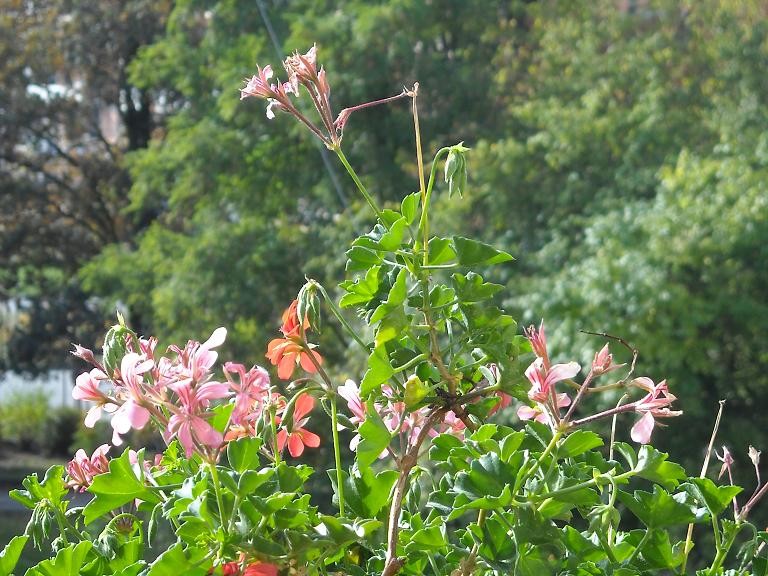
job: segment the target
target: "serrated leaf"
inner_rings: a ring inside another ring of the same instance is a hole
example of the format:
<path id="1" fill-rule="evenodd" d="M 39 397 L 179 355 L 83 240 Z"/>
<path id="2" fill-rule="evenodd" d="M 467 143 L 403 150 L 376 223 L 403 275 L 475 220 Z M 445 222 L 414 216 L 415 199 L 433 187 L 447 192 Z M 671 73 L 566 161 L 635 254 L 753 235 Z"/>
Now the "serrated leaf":
<path id="1" fill-rule="evenodd" d="M 379 276 L 380 266 L 372 266 L 363 277 L 353 282 L 349 281 L 341 283 L 341 287 L 347 292 L 340 300 L 339 305 L 343 308 L 367 303 L 374 298 L 378 291 L 379 283 Z"/>
<path id="2" fill-rule="evenodd" d="M 576 456 L 603 445 L 603 441 L 601 437 L 595 433 L 591 431 L 580 429 L 567 436 L 559 448 L 558 452 L 558 456 L 565 458 Z"/>
<path id="3" fill-rule="evenodd" d="M 450 239 L 437 237 L 432 237 L 428 243 L 429 253 L 428 264 L 433 265 L 443 264 L 451 261 L 456 258 L 456 253 L 451 245 Z"/>
<path id="4" fill-rule="evenodd" d="M 257 466 L 259 461 L 259 449 L 262 443 L 260 438 L 250 437 L 245 437 L 229 442 L 227 446 L 227 457 L 230 464 L 233 469 L 240 473 L 253 468 Z"/>
<path id="5" fill-rule="evenodd" d="M 387 447 L 391 440 L 391 434 L 379 415 L 375 410 L 368 410 L 365 420 L 361 425 L 358 430 L 361 440 L 356 448 L 358 468 L 363 469 L 371 465 Z"/>
<path id="6" fill-rule="evenodd" d="M 92 543 L 86 540 L 74 545 L 74 544 L 60 550 L 53 559 L 48 559 L 41 562 L 36 566 L 31 568 L 26 572 L 26 576 L 80 576 L 81 570 L 92 547 Z"/>
<path id="7" fill-rule="evenodd" d="M 488 244 L 475 240 L 459 236 L 453 236 L 453 245 L 460 265 L 468 266 L 483 265 L 492 265 L 514 260 L 511 255 L 503 251 L 499 250 Z"/>
<path id="8" fill-rule="evenodd" d="M 87 490 L 95 496 L 83 509 L 83 517 L 86 525 L 109 512 L 137 499 L 153 504 L 160 502 L 160 498 L 152 491 L 146 487 L 141 479 L 137 477 L 129 460 L 129 452 L 127 448 L 121 456 L 110 461 L 109 472 L 95 476 L 91 485 Z"/>
<path id="9" fill-rule="evenodd" d="M 376 390 L 394 374 L 385 346 L 383 344 L 375 347 L 368 359 L 368 368 L 360 384 L 362 397 L 366 398 L 375 390 Z"/>
<path id="10" fill-rule="evenodd" d="M 202 548 L 189 548 L 186 552 L 180 543 L 176 543 L 163 553 L 150 565 L 147 576 L 178 576 L 183 573 L 186 576 L 205 576 L 212 562 L 211 561 L 201 562 L 207 551 Z"/>
<path id="11" fill-rule="evenodd" d="M 383 235 L 379 241 L 379 243 L 383 250 L 390 251 L 395 251 L 402 245 L 405 232 L 407 228 L 407 220 L 403 217 L 401 217 L 392 223 L 388 231 Z"/>
<path id="12" fill-rule="evenodd" d="M 707 478 L 691 478 L 689 482 L 680 487 L 687 490 L 700 502 L 705 506 L 712 516 L 719 516 L 732 502 L 734 497 L 740 493 L 743 489 L 737 486 L 718 486 L 711 480 Z"/>

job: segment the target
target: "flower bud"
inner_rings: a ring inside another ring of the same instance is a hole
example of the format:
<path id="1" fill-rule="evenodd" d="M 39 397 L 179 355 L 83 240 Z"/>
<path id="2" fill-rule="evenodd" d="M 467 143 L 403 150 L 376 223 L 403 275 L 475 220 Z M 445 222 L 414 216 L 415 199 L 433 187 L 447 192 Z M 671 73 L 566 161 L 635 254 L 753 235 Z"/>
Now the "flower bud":
<path id="1" fill-rule="evenodd" d="M 448 192 L 449 198 L 455 193 L 462 197 L 467 185 L 467 169 L 465 153 L 469 149 L 463 146 L 462 142 L 450 148 L 444 169 L 445 182 L 448 183 L 449 188 Z"/>
<path id="2" fill-rule="evenodd" d="M 310 328 L 319 333 L 321 332 L 320 300 L 318 294 L 318 285 L 316 281 L 310 279 L 300 290 L 297 297 L 298 302 L 297 309 L 297 314 L 300 320 L 306 319 L 309 323 Z"/>
<path id="3" fill-rule="evenodd" d="M 128 347 L 128 341 L 133 338 L 136 338 L 136 334 L 129 328 L 125 324 L 122 315 L 118 314 L 118 324 L 111 327 L 105 336 L 103 346 L 103 363 L 108 376 L 113 377 L 116 369 L 120 364 L 124 356 L 129 352 Z"/>

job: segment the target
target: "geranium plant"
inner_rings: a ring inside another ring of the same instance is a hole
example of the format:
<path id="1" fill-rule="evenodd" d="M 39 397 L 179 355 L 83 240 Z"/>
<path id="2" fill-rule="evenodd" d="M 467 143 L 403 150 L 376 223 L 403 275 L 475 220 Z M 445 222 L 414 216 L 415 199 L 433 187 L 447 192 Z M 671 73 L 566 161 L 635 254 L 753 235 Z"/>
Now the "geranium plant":
<path id="1" fill-rule="evenodd" d="M 156 338 L 139 336 L 121 319 L 106 335 L 101 356 L 78 346 L 74 353 L 92 366 L 76 379 L 73 397 L 90 403 L 86 426 L 108 417 L 114 432 L 111 443 L 89 455 L 80 449 L 68 465 L 51 467 L 41 481 L 35 474 L 10 495 L 33 511 L 25 534 L 13 539 L 0 556 L 0 576 L 10 575 L 26 542 L 53 555 L 28 571 L 29 576 L 56 575 L 362 575 L 429 574 L 433 575 L 528 574 L 614 575 L 687 573 L 689 553 L 702 533 L 709 533 L 713 549 L 699 551 L 703 574 L 765 574 L 768 567 L 763 545 L 768 536 L 749 523 L 749 513 L 768 489 L 759 476 L 759 451 L 749 449 L 759 486 L 740 508 L 736 498 L 743 489 L 730 484 L 732 457 L 725 448 L 720 456 L 729 484 L 691 476 L 648 443 L 659 420 L 681 415 L 666 381 L 635 375 L 636 352 L 622 339 L 602 334 L 604 339 L 633 351 L 629 365 L 615 363 L 607 342 L 588 366 L 553 360 L 548 349 L 544 325 L 519 331 L 516 321 L 493 303 L 502 286 L 486 281 L 479 273 L 512 260 L 511 254 L 463 236 L 440 237 L 430 233 L 430 203 L 441 167 L 447 195 L 461 196 L 467 184 L 467 148 L 459 144 L 437 150 L 428 173 L 423 166 L 417 107 L 418 85 L 387 98 L 332 113 L 329 83 L 313 49 L 285 60 L 286 82 L 277 81 L 270 66 L 261 67 L 241 91 L 242 98 L 264 98 L 268 117 L 293 116 L 339 158 L 372 211 L 375 223 L 346 250 L 348 278 L 341 282 L 339 303 L 315 280 L 309 280 L 283 314 L 280 335 L 270 342 L 265 356 L 277 371 L 274 380 L 264 368 L 217 360 L 227 330 L 219 328 L 206 340 L 158 351 Z M 341 148 L 343 129 L 353 114 L 368 106 L 408 100 L 413 112 L 419 190 L 404 197 L 398 208 L 381 208 L 351 167 Z M 314 341 L 324 315 L 331 315 L 367 355 L 367 367 L 357 380 L 337 382 Z M 335 466 L 326 472 L 334 493 L 332 514 L 322 512 L 304 487 L 314 470 L 296 460 L 325 441 L 332 444 Z M 127 432 L 148 427 L 158 430 L 168 448 L 151 458 L 142 447 L 121 447 Z M 621 399 L 612 409 L 585 412 L 584 397 L 602 392 Z M 347 321 L 342 309 L 353 309 L 367 328 L 359 334 Z M 308 95 L 317 115 L 313 120 L 298 105 L 299 94 Z M 73 506 L 73 493 L 90 493 L 86 506 Z M 613 424 L 606 438 L 592 424 L 601 420 Z M 629 443 L 616 441 L 617 430 L 629 430 Z M 161 545 L 160 533 L 171 534 L 171 546 Z M 352 442 L 340 441 L 340 430 L 349 430 Z"/>

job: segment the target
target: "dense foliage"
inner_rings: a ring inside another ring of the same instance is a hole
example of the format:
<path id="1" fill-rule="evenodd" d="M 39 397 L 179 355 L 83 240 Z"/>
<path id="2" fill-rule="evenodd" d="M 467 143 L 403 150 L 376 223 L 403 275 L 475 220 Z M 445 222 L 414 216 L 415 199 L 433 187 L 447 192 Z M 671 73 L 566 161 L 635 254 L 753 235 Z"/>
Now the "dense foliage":
<path id="1" fill-rule="evenodd" d="M 295 119 L 339 159 L 376 221 L 345 250 L 347 275 L 338 304 L 320 283 L 308 279 L 281 317 L 280 335 L 268 342 L 266 356 L 286 385 L 277 385 L 264 368 L 229 362 L 216 366 L 228 330 L 219 326 L 206 341 L 159 349 L 156 337 L 141 338 L 121 317 L 105 336 L 101 355 L 77 345 L 73 354 L 92 366 L 77 377 L 72 396 L 89 404 L 87 427 L 109 418 L 113 440 L 89 454 L 80 449 L 66 466 L 51 466 L 42 481 L 34 474 L 10 495 L 33 512 L 25 533 L 13 539 L 0 555 L 0 576 L 9 576 L 28 541 L 41 550 L 51 547 L 54 554 L 28 570 L 25 576 L 159 576 L 182 573 L 202 576 L 369 575 L 426 574 L 436 576 L 557 574 L 583 576 L 685 574 L 691 568 L 699 576 L 766 574 L 768 534 L 750 522 L 751 512 L 768 491 L 760 476 L 760 451 L 749 449 L 758 484 L 751 496 L 739 499 L 743 488 L 733 485 L 734 459 L 726 448 L 718 456 L 729 484 L 713 481 L 703 472 L 694 478 L 649 444 L 658 422 L 682 416 L 667 382 L 636 375 L 637 350 L 628 364 L 617 364 L 606 342 L 583 368 L 578 362 L 555 363 L 543 324 L 518 334 L 516 321 L 496 304 L 503 287 L 480 275 L 514 260 L 507 252 L 466 236 L 433 232 L 430 206 L 437 195 L 460 198 L 467 188 L 468 149 L 460 143 L 435 152 L 428 178 L 422 165 L 418 84 L 390 97 L 334 111 L 328 78 L 314 48 L 285 59 L 286 82 L 278 80 L 270 66 L 260 67 L 241 91 L 242 99 L 264 99 L 268 118 Z M 349 162 L 341 146 L 346 125 L 369 108 L 403 101 L 411 103 L 419 170 L 419 190 L 404 197 L 397 209 L 382 208 Z M 315 339 L 328 315 L 334 318 L 366 357 L 363 377 L 339 384 Z M 324 438 L 332 444 L 334 467 L 326 471 L 334 496 L 331 505 L 320 506 L 304 486 L 315 470 L 292 460 L 321 445 Z M 113 446 L 122 446 L 126 433 L 150 427 L 159 431 L 168 448 L 151 459 L 143 447 L 109 458 Z M 623 396 L 612 408 L 591 410 L 584 399 L 618 392 Z M 308 427 L 318 400 L 327 414 L 322 437 Z M 708 531 L 713 547 L 699 551 L 700 569 L 689 564 L 689 553 Z M 344 319 L 341 308 L 353 309 L 367 329 L 360 333 Z M 85 507 L 74 507 L 69 490 L 92 494 Z M 298 107 L 298 95 L 310 100 L 317 114 L 309 116 Z M 590 429 L 599 421 L 613 422 L 606 437 Z M 513 411 L 522 424 L 514 428 L 499 423 Z M 158 545 L 159 531 L 171 534 L 171 546 Z M 630 418 L 632 444 L 622 442 Z M 629 347 L 622 338 L 602 335 L 613 343 Z M 342 429 L 354 434 L 347 451 Z M 717 423 L 705 455 L 711 457 Z"/>

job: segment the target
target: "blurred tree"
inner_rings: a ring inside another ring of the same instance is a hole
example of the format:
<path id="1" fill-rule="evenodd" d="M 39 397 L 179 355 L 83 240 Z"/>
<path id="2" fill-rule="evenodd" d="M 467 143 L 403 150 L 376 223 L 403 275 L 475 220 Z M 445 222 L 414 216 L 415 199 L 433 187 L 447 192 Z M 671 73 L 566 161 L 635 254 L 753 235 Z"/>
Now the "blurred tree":
<path id="1" fill-rule="evenodd" d="M 290 2 L 185 1 L 176 4 L 164 38 L 145 50 L 131 68 L 131 80 L 145 89 L 179 92 L 186 103 L 170 121 L 167 130 L 145 150 L 132 154 L 128 162 L 134 179 L 130 210 L 155 210 L 161 215 L 133 246 L 114 245 L 85 269 L 83 277 L 94 292 L 111 294 L 152 322 L 152 330 L 165 338 L 177 340 L 206 333 L 221 323 L 230 327 L 229 350 L 239 357 L 262 361 L 266 342 L 273 335 L 281 313 L 309 274 L 332 283 L 341 280 L 343 262 L 326 256 L 357 229 L 370 225 L 370 219 L 342 168 L 333 166 L 342 189 L 339 194 L 310 137 L 284 117 L 270 122 L 256 101 L 239 102 L 237 92 L 243 78 L 256 72 L 256 64 L 272 64 L 278 76 L 286 77 L 266 32 L 269 24 L 287 51 L 306 50 L 317 41 L 321 63 L 327 68 L 335 109 L 398 93 L 404 85 L 421 82 L 425 134 L 440 145 L 481 134 L 494 125 L 495 94 L 492 89 L 477 91 L 476 86 L 492 87 L 493 69 L 485 64 L 494 56 L 498 34 L 515 33 L 513 2 L 471 1 L 321 2 L 298 0 Z M 412 122 L 407 102 L 356 112 L 347 125 L 346 150 L 381 201 L 397 201 L 417 187 Z"/>
<path id="2" fill-rule="evenodd" d="M 154 215 L 149 211 L 128 219 L 123 212 L 131 179 L 123 164 L 124 152 L 148 145 L 159 110 L 152 107 L 151 95 L 130 82 L 125 71 L 141 46 L 151 42 L 163 28 L 170 2 L 141 0 L 94 2 L 51 0 L 40 2 L 1 0 L 0 11 L 0 153 L 0 297 L 17 307 L 14 326 L 9 326 L 2 365 L 10 369 L 38 370 L 63 361 L 72 340 L 91 344 L 102 327 L 102 315 L 84 293 L 76 276 L 79 267 L 107 244 L 131 241 L 136 230 L 142 228 Z M 171 96 L 163 104 L 170 108 Z"/>
<path id="3" fill-rule="evenodd" d="M 616 10 L 613 3 L 576 3 L 555 12 L 547 2 L 531 8 L 535 44 L 525 93 L 509 91 L 508 114 L 516 132 L 501 140 L 486 140 L 477 147 L 474 168 L 477 180 L 470 210 L 482 217 L 479 226 L 487 236 L 515 244 L 520 257 L 509 302 L 528 323 L 548 318 L 553 341 L 562 353 L 579 351 L 585 364 L 602 342 L 578 330 L 603 331 L 625 337 L 641 351 L 639 371 L 667 378 L 688 416 L 672 424 L 674 432 L 657 438 L 680 458 L 699 463 L 720 397 L 729 399 L 721 438 L 739 449 L 768 440 L 758 421 L 741 416 L 755 413 L 768 389 L 768 357 L 759 345 L 768 335 L 767 281 L 768 199 L 766 192 L 765 152 L 768 141 L 767 93 L 768 35 L 764 2 L 685 2 L 658 0 L 630 14 Z"/>

